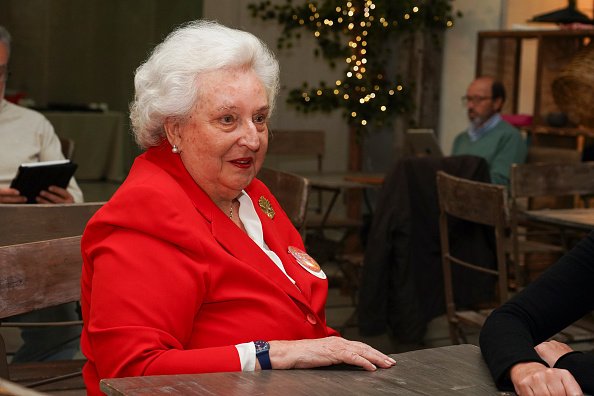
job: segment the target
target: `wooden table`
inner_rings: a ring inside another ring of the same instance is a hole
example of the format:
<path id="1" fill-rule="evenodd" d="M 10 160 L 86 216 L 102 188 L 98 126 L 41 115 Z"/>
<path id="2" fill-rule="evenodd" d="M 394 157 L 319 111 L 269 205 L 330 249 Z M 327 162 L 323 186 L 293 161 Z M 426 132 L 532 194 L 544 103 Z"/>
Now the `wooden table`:
<path id="1" fill-rule="evenodd" d="M 305 177 L 309 180 L 311 186 L 315 188 L 349 189 L 350 188 L 364 188 L 381 186 L 385 175 L 381 173 L 353 172 L 323 172 L 321 173 L 318 172 L 314 173 L 302 173 L 301 175 Z"/>
<path id="2" fill-rule="evenodd" d="M 319 221 L 318 227 L 324 229 L 328 224 L 328 220 L 338 198 L 341 193 L 348 190 L 362 190 L 364 202 L 369 213 L 372 213 L 372 206 L 366 191 L 367 188 L 378 188 L 383 184 L 384 174 L 378 173 L 356 172 L 344 172 L 318 173 L 306 173 L 300 174 L 308 179 L 311 189 L 313 190 L 330 192 L 332 194 L 330 200 L 323 211 L 322 217 Z M 321 211 L 321 197 L 317 201 Z"/>
<path id="3" fill-rule="evenodd" d="M 587 231 L 594 229 L 594 208 L 578 208 L 574 209 L 554 209 L 532 210 L 525 212 L 527 218 L 530 220 L 548 224 L 564 228 L 569 228 Z"/>
<path id="4" fill-rule="evenodd" d="M 308 396 L 321 395 L 466 395 L 511 395 L 512 393 L 498 392 L 483 360 L 478 347 L 471 345 L 456 345 L 391 355 L 397 362 L 396 366 L 386 370 L 379 369 L 375 372 L 368 372 L 352 368 L 336 368 L 309 370 L 282 370 L 202 374 L 154 376 L 105 379 L 101 381 L 101 390 L 108 395 L 126 395 L 130 396 L 149 395 L 300 395 Z"/>

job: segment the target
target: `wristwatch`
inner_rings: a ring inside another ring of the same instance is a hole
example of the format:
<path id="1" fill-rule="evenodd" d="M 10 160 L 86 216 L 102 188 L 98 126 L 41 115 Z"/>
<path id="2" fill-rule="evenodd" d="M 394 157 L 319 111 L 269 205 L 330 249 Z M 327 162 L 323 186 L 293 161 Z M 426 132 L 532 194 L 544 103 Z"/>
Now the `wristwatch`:
<path id="1" fill-rule="evenodd" d="M 254 343 L 256 352 L 256 356 L 260 365 L 262 370 L 268 370 L 272 369 L 269 353 L 270 346 L 268 342 L 263 340 L 254 341 Z"/>

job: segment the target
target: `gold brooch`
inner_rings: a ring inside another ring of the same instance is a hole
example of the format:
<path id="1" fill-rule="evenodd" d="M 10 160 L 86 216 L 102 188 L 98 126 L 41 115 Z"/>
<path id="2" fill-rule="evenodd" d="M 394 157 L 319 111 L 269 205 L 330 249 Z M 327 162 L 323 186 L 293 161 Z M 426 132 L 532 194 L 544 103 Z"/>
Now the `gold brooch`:
<path id="1" fill-rule="evenodd" d="M 258 203 L 263 212 L 271 219 L 273 219 L 275 215 L 275 212 L 270 202 L 263 196 L 261 196 L 258 201 Z"/>

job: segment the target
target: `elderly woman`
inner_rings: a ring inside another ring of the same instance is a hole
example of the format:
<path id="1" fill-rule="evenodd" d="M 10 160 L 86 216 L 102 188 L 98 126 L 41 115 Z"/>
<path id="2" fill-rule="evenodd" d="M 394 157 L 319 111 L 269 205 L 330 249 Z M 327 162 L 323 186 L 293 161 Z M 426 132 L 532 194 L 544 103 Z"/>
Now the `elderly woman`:
<path id="1" fill-rule="evenodd" d="M 82 308 L 84 321 L 82 348 L 88 362 L 83 370 L 89 394 L 99 394 L 98 380 L 110 377 L 245 370 L 307 368 L 346 362 L 369 370 L 392 367 L 394 360 L 362 343 L 344 340 L 326 324 L 324 306 L 327 294 L 327 280 L 322 270 L 305 252 L 301 238 L 269 190 L 255 177 L 263 162 L 268 145 L 268 123 L 278 87 L 278 64 L 271 52 L 255 36 L 207 21 L 189 23 L 170 34 L 135 73 L 136 96 L 130 114 L 138 143 L 148 150 L 135 161 L 126 182 L 88 225 L 83 238 Z"/>

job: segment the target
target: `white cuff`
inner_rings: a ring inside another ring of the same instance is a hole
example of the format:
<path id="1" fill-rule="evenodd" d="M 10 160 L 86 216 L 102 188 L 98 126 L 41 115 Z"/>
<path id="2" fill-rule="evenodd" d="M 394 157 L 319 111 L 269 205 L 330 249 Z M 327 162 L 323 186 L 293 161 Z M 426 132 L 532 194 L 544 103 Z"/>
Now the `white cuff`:
<path id="1" fill-rule="evenodd" d="M 245 343 L 235 345 L 239 355 L 241 367 L 241 371 L 254 371 L 256 366 L 256 353 L 255 346 L 253 342 Z"/>

